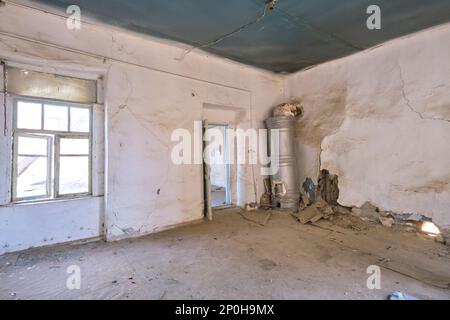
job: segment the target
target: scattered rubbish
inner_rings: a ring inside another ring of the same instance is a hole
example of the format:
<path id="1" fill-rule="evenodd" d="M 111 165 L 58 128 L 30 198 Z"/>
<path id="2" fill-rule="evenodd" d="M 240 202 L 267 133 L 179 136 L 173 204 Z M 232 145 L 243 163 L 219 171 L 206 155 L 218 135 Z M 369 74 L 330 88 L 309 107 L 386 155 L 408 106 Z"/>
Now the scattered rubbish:
<path id="1" fill-rule="evenodd" d="M 316 202 L 315 205 L 322 213 L 326 219 L 328 217 L 334 213 L 333 208 L 326 203 L 321 197 L 319 197 Z"/>
<path id="2" fill-rule="evenodd" d="M 395 222 L 395 220 L 393 218 L 389 217 L 385 217 L 379 216 L 378 218 L 382 225 L 386 227 L 392 227 Z"/>
<path id="3" fill-rule="evenodd" d="M 292 102 L 290 103 L 285 103 L 281 104 L 274 108 L 273 112 L 273 116 L 275 117 L 284 116 L 290 116 L 295 117 L 302 116 L 303 114 L 303 108 L 301 104 L 297 102 Z"/>
<path id="4" fill-rule="evenodd" d="M 351 214 L 355 216 L 362 218 L 366 218 L 362 220 L 378 221 L 378 217 L 379 217 L 383 214 L 380 214 L 380 210 L 369 202 L 365 202 L 360 208 L 352 208 L 351 210 Z"/>
<path id="5" fill-rule="evenodd" d="M 253 203 L 247 203 L 245 206 L 245 210 L 248 211 L 252 211 L 257 209 L 258 207 L 256 203 L 252 202 Z"/>
<path id="6" fill-rule="evenodd" d="M 310 203 L 314 203 L 316 200 L 316 187 L 314 184 L 314 183 L 311 178 L 307 177 L 302 186 L 308 197 L 308 199 Z"/>
<path id="7" fill-rule="evenodd" d="M 389 259 L 390 258 L 380 257 L 378 259 L 379 262 L 388 262 L 391 260 Z"/>
<path id="8" fill-rule="evenodd" d="M 400 291 L 395 291 L 390 295 L 389 300 L 419 300 L 419 299 L 411 295 L 404 293 Z"/>
<path id="9" fill-rule="evenodd" d="M 248 217 L 242 212 L 238 212 L 239 216 L 240 214 L 242 218 L 250 222 L 252 222 L 261 226 L 265 226 L 268 222 L 269 221 L 272 214 L 272 212 L 269 212 L 266 216 L 263 221 L 259 221 Z M 256 219 L 260 218 L 262 216 L 260 212 L 257 212 L 252 214 Z"/>
<path id="10" fill-rule="evenodd" d="M 315 203 L 308 206 L 303 207 L 299 213 L 291 213 L 297 220 L 303 224 L 305 224 L 309 222 L 314 223 L 321 219 L 329 219 L 334 212 L 332 208 L 322 199 L 319 197 Z"/>
<path id="11" fill-rule="evenodd" d="M 322 218 L 322 214 L 321 213 L 315 206 L 312 205 L 307 207 L 304 210 L 299 213 L 295 214 L 294 213 L 292 214 L 300 223 L 305 224 L 309 222 L 312 222 L 312 220 L 317 221 Z"/>
<path id="12" fill-rule="evenodd" d="M 345 207 L 338 205 L 337 205 L 333 207 L 333 211 L 340 214 L 349 215 L 351 214 L 351 210 Z"/>

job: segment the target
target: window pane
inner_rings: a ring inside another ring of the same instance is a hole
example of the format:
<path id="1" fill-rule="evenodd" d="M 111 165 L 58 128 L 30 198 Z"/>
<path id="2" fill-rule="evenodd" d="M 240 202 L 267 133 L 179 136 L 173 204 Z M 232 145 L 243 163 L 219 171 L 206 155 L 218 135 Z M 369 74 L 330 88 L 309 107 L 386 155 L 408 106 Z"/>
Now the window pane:
<path id="1" fill-rule="evenodd" d="M 19 101 L 17 105 L 17 127 L 23 129 L 41 129 L 41 104 L 35 103 L 25 102 Z"/>
<path id="2" fill-rule="evenodd" d="M 89 132 L 90 130 L 90 110 L 86 108 L 77 108 L 71 107 L 70 110 L 70 116 L 71 122 L 70 127 L 72 132 Z"/>
<path id="3" fill-rule="evenodd" d="M 40 155 L 47 156 L 47 146 L 48 148 L 47 142 L 47 138 L 38 138 L 19 136 L 18 139 L 18 154 L 21 155 Z"/>
<path id="4" fill-rule="evenodd" d="M 89 155 L 89 139 L 79 139 L 61 138 L 60 143 L 60 154 L 63 155 Z"/>
<path id="5" fill-rule="evenodd" d="M 46 196 L 47 192 L 47 157 L 18 157 L 17 170 L 17 198 L 33 197 Z"/>
<path id="6" fill-rule="evenodd" d="M 89 190 L 89 156 L 60 156 L 60 166 L 59 189 L 59 193 L 62 195 L 66 194 L 87 193 Z"/>
<path id="7" fill-rule="evenodd" d="M 68 131 L 68 107 L 66 106 L 44 105 L 44 129 L 47 130 L 64 131 Z"/>

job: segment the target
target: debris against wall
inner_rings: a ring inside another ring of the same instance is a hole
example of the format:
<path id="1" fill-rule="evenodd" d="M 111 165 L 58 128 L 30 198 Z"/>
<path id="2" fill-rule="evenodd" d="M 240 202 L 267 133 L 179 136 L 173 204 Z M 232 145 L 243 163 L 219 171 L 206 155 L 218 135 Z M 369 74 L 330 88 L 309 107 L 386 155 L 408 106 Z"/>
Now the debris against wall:
<path id="1" fill-rule="evenodd" d="M 339 196 L 338 179 L 337 175 L 330 174 L 328 170 L 322 169 L 319 176 L 318 181 L 317 191 L 321 196 L 323 200 L 324 200 L 329 204 L 337 205 Z"/>
<path id="2" fill-rule="evenodd" d="M 297 142 L 299 146 L 298 160 L 301 182 L 307 177 L 317 177 L 321 168 L 339 176 L 339 204 L 349 207 L 360 207 L 368 201 L 382 210 L 403 213 L 417 213 L 433 219 L 438 225 L 450 227 L 450 173 L 449 169 L 450 145 L 447 140 L 450 135 L 450 64 L 447 59 L 450 54 L 450 23 L 403 38 L 394 40 L 381 46 L 289 76 L 286 81 L 286 97 L 301 102 L 304 108 L 304 116 L 297 122 Z"/>

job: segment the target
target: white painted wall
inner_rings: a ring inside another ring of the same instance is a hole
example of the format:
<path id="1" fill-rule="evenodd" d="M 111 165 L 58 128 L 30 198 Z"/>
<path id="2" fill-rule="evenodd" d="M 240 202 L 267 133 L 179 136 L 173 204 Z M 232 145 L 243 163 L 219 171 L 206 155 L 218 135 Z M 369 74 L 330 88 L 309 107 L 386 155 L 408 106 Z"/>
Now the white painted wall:
<path id="1" fill-rule="evenodd" d="M 283 79 L 273 74 L 199 52 L 192 52 L 180 61 L 185 48 L 175 43 L 158 40 L 87 22 L 83 22 L 81 31 L 66 30 L 64 18 L 8 3 L 5 7 L 0 8 L 0 58 L 44 69 L 48 72 L 104 77 L 106 116 L 106 197 L 44 204 L 21 206 L 9 204 L 0 206 L 0 254 L 36 246 L 102 235 L 102 222 L 97 213 L 105 206 L 105 233 L 108 240 L 141 235 L 202 218 L 202 165 L 174 166 L 170 160 L 170 150 L 175 143 L 170 141 L 171 131 L 177 128 L 185 128 L 193 132 L 193 120 L 202 120 L 204 105 L 216 105 L 244 111 L 237 113 L 236 127 L 262 127 L 271 107 L 282 101 Z M 238 166 L 234 202 L 240 204 L 255 201 L 254 189 L 259 197 L 263 190 L 259 167 L 255 166 L 253 175 L 251 166 Z M 10 184 L 6 176 L 2 174 L 2 188 Z M 2 150 L 9 150 L 8 144 L 1 139 Z M 32 223 L 39 219 L 38 227 Z"/>
<path id="2" fill-rule="evenodd" d="M 442 26 L 389 42 L 379 47 L 288 76 L 286 80 L 286 99 L 298 99 L 304 104 L 305 116 L 297 124 L 300 172 L 302 181 L 308 176 L 317 179 L 319 166 L 338 175 L 340 192 L 339 203 L 346 206 L 361 206 L 366 200 L 383 209 L 398 212 L 413 212 L 432 217 L 434 221 L 443 226 L 450 226 L 450 62 L 450 23 Z"/>
<path id="3" fill-rule="evenodd" d="M 95 197 L 71 201 L 63 200 L 33 204 L 24 204 L 5 206 L 0 207 L 0 254 L 27 249 L 31 247 L 36 247 L 84 239 L 98 238 L 101 233 L 103 228 L 99 213 L 103 211 L 103 197 Z"/>

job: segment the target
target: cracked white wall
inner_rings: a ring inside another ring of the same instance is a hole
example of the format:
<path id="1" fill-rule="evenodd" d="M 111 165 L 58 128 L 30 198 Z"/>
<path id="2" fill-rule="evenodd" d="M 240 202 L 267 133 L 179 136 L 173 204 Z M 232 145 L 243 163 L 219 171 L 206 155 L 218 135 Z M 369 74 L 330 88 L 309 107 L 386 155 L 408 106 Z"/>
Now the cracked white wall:
<path id="1" fill-rule="evenodd" d="M 271 107 L 281 102 L 283 85 L 282 78 L 277 75 L 196 51 L 191 52 L 180 60 L 187 47 L 174 43 L 129 33 L 113 28 L 83 21 L 81 31 L 68 31 L 64 18 L 34 10 L 8 4 L 0 9 L 0 58 L 29 65 L 45 67 L 48 72 L 69 72 L 104 75 L 107 132 L 106 139 L 106 194 L 92 205 L 74 201 L 18 207 L 12 204 L 0 207 L 0 253 L 100 235 L 105 231 L 108 240 L 142 235 L 202 218 L 202 165 L 173 165 L 170 158 L 171 147 L 176 144 L 170 141 L 172 130 L 186 127 L 193 135 L 193 120 L 202 120 L 204 105 L 224 106 L 239 109 L 236 127 L 262 127 Z M 259 167 L 255 166 L 255 180 L 252 175 L 250 166 L 240 166 L 236 180 L 234 203 L 239 200 L 241 204 L 254 201 L 254 181 L 258 196 L 263 192 L 262 178 L 258 173 Z M 105 227 L 102 231 L 99 210 L 105 205 Z M 8 178 L 3 174 L 2 185 L 8 185 Z M 33 224 L 38 219 L 40 224 Z"/>
<path id="2" fill-rule="evenodd" d="M 360 206 L 368 201 L 382 209 L 408 213 L 419 213 L 429 217 L 442 226 L 450 226 L 450 72 L 450 23 L 399 39 L 394 40 L 376 48 L 291 75 L 286 78 L 286 97 L 303 101 L 306 116 L 297 123 L 300 174 L 303 182 L 306 176 L 317 178 L 319 166 L 338 175 L 340 192 L 339 203 L 346 206 Z"/>

